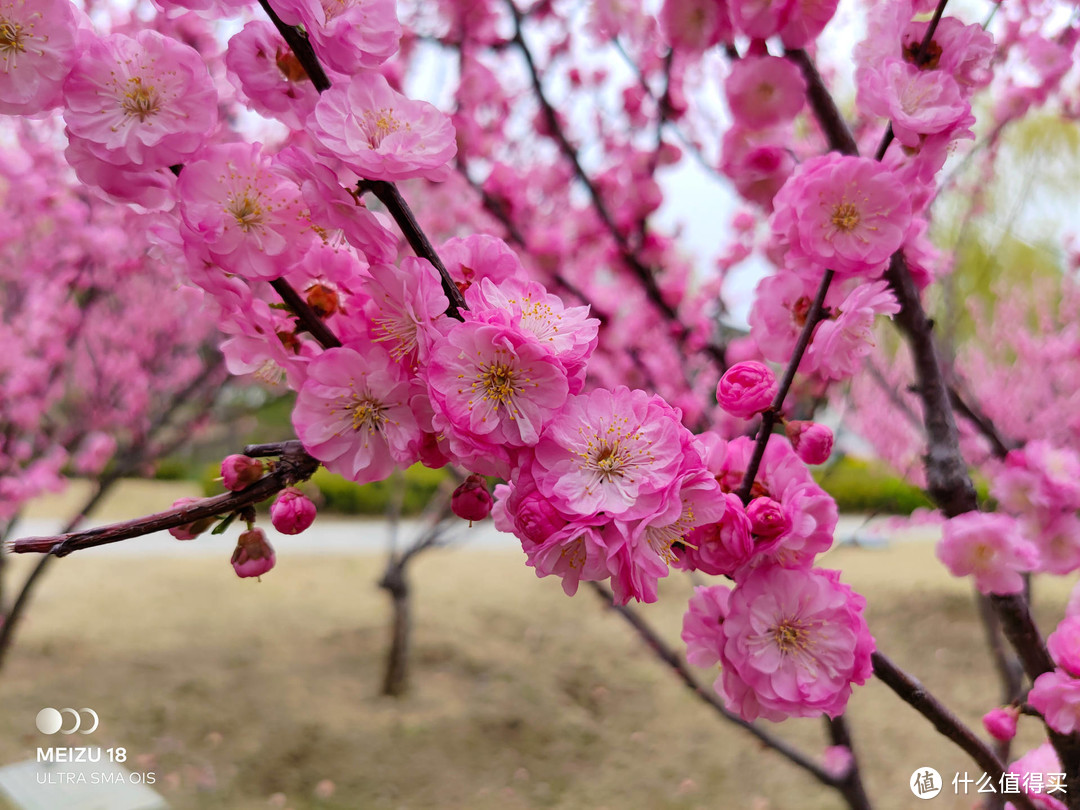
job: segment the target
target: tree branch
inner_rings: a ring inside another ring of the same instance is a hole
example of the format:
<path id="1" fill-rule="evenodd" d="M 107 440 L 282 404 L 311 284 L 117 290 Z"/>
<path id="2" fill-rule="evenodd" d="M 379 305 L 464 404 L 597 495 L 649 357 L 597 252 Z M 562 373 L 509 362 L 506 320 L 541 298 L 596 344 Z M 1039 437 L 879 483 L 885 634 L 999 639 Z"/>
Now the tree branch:
<path id="1" fill-rule="evenodd" d="M 342 343 L 312 308 L 283 277 L 269 282 L 303 327 L 325 348 L 341 347 Z"/>

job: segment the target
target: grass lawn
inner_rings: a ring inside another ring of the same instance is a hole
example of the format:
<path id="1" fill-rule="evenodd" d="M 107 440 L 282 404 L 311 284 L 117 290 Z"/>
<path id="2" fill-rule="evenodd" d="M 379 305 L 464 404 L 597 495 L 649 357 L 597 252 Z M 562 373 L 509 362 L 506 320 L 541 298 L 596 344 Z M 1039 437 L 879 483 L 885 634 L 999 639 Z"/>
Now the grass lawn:
<path id="1" fill-rule="evenodd" d="M 98 732 L 71 745 L 124 746 L 132 770 L 155 772 L 157 788 L 177 810 L 400 808 L 722 808 L 823 810 L 842 806 L 836 795 L 708 710 L 666 671 L 617 615 L 604 609 L 589 590 L 567 599 L 555 579 L 538 580 L 517 553 L 461 550 L 436 550 L 418 559 L 414 568 L 415 632 L 412 693 L 400 700 L 377 697 L 387 631 L 388 599 L 374 586 L 382 566 L 378 557 L 284 557 L 262 583 L 236 579 L 226 558 L 96 558 L 77 554 L 57 562 L 40 591 L 1 677 L 0 765 L 34 757 L 36 747 L 74 738 L 46 737 L 36 731 L 33 718 L 41 707 L 93 707 L 102 718 Z M 881 648 L 974 725 L 999 694 L 968 586 L 945 575 L 928 544 L 912 542 L 881 550 L 837 549 L 823 560 L 870 599 L 869 622 Z M 874 682 L 856 691 L 848 711 L 871 793 L 880 809 L 920 807 L 906 785 L 917 766 L 934 766 L 949 782 L 956 771 L 981 772 L 883 686 Z M 641 611 L 675 641 L 690 584 L 681 574 L 664 583 L 660 602 Z M 1048 630 L 1061 614 L 1069 582 L 1036 582 L 1039 622 Z M 818 756 L 824 745 L 821 721 L 794 721 L 770 728 Z M 971 808 L 976 796 L 953 798 L 949 786 L 931 806 Z M 1021 751 L 1039 739 L 1032 720 L 1022 722 Z M 31 561 L 15 559 L 19 572 Z"/>

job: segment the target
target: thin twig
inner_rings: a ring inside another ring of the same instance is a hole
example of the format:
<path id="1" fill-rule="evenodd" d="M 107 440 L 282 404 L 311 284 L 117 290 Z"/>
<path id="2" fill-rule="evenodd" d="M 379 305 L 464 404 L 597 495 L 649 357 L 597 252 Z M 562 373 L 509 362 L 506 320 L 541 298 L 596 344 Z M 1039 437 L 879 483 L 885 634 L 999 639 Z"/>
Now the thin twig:
<path id="1" fill-rule="evenodd" d="M 342 343 L 313 309 L 283 277 L 270 282 L 272 286 L 292 313 L 296 316 L 302 326 L 325 348 L 341 347 Z"/>

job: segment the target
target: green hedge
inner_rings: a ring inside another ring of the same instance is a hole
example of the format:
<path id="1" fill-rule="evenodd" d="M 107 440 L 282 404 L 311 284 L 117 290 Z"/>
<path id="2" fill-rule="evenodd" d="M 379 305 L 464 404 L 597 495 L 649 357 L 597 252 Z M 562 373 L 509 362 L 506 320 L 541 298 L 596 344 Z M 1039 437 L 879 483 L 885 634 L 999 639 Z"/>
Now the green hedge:
<path id="1" fill-rule="evenodd" d="M 395 478 L 360 486 L 320 467 L 311 480 L 300 487 L 323 509 L 340 514 L 381 516 L 386 513 L 392 487 L 396 485 Z M 404 472 L 405 491 L 402 504 L 402 512 L 406 515 L 420 514 L 448 473 L 443 469 L 435 470 L 415 464 Z M 225 490 L 220 481 L 220 466 L 207 465 L 202 480 L 203 492 L 208 496 L 219 494 Z"/>
<path id="2" fill-rule="evenodd" d="M 917 508 L 933 506 L 923 491 L 893 474 L 884 464 L 848 457 L 842 457 L 825 468 L 813 471 L 815 479 L 837 502 L 840 512 L 901 514 L 907 515 Z"/>

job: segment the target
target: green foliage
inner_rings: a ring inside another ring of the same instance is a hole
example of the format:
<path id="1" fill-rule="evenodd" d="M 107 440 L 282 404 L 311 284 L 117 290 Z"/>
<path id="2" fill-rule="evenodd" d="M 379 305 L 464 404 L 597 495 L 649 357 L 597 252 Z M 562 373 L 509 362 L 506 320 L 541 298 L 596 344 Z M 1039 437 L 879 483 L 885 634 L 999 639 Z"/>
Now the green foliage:
<path id="1" fill-rule="evenodd" d="M 402 513 L 406 515 L 420 514 L 447 475 L 445 470 L 435 470 L 416 464 L 405 471 L 402 478 L 393 477 L 385 481 L 359 485 L 321 468 L 315 474 L 312 479 L 301 487 L 316 503 L 320 509 L 339 514 L 381 516 L 386 514 L 393 488 L 400 485 L 405 487 L 402 504 Z M 220 480 L 220 465 L 207 465 L 202 476 L 203 494 L 210 496 L 225 492 Z"/>
<path id="2" fill-rule="evenodd" d="M 176 481 L 187 480 L 192 477 L 189 462 L 174 456 L 159 459 L 154 466 L 154 478 L 158 480 L 169 481 Z"/>
<path id="3" fill-rule="evenodd" d="M 908 515 L 916 508 L 933 506 L 923 491 L 893 474 L 882 464 L 849 457 L 842 457 L 825 468 L 814 471 L 815 480 L 836 500 L 841 513 L 879 513 Z"/>

